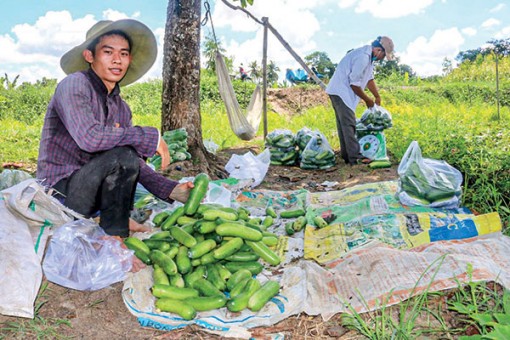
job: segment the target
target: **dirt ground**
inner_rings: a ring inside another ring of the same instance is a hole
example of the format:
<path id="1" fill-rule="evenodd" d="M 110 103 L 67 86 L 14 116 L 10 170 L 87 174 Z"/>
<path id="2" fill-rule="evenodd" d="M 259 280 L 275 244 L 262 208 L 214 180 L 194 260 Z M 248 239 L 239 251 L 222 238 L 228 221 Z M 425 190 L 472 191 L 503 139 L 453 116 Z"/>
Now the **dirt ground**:
<path id="1" fill-rule="evenodd" d="M 318 106 L 330 106 L 329 98 L 325 91 L 321 90 L 316 86 L 312 87 L 308 86 L 309 87 L 294 86 L 296 87 L 268 89 L 267 97 L 268 105 L 272 111 L 281 114 L 291 115 L 296 113 L 300 113 L 306 109 Z"/>
<path id="2" fill-rule="evenodd" d="M 148 328 L 142 328 L 123 303 L 121 295 L 122 283 L 94 292 L 83 292 L 65 288 L 48 282 L 44 279 L 43 284 L 48 284 L 47 288 L 37 301 L 39 325 L 44 329 L 44 325 L 56 325 L 63 320 L 68 322 L 70 326 L 62 324 L 58 327 L 58 334 L 49 334 L 42 338 L 107 339 L 209 339 L 219 338 L 195 326 L 169 332 Z M 278 166 L 271 166 L 264 180 L 258 188 L 276 190 L 292 190 L 303 188 L 313 192 L 327 190 L 326 182 L 331 186 L 328 190 L 338 190 L 358 184 L 378 181 L 393 180 L 397 178 L 396 168 L 398 164 L 394 164 L 391 168 L 372 170 L 365 165 L 349 166 L 339 161 L 337 156 L 337 165 L 329 169 L 321 171 L 302 170 L 298 167 Z M 280 333 L 287 339 L 362 339 L 356 332 L 347 330 L 340 326 L 338 315 L 324 323 L 320 316 L 293 315 L 273 326 L 253 330 L 253 336 L 258 339 L 270 339 L 269 334 Z M 291 114 L 299 112 L 305 108 L 320 105 L 330 105 L 324 91 L 300 88 L 285 89 L 271 90 L 268 97 L 272 109 L 281 114 Z M 0 315 L 0 324 L 3 328 L 11 323 L 25 325 L 24 332 L 10 333 L 6 332 L 0 333 L 0 339 L 20 339 L 35 338 L 37 333 L 29 328 L 29 320 Z M 190 162 L 182 162 L 171 166 L 167 175 L 172 178 L 195 176 L 199 169 Z M 249 149 L 230 149 L 221 151 L 217 156 L 218 164 L 224 166 L 233 154 L 244 154 Z M 30 171 L 34 165 L 16 165 Z M 251 149 L 255 154 L 262 150 Z"/>

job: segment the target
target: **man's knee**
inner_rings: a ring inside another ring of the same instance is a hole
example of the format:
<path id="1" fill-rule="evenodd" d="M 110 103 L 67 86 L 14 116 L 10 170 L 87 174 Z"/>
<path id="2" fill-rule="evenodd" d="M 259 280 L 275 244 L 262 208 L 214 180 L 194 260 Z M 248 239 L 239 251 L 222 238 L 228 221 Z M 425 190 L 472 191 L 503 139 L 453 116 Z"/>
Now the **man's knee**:
<path id="1" fill-rule="evenodd" d="M 120 166 L 121 167 L 127 170 L 138 172 L 139 170 L 139 157 L 135 150 L 128 146 L 124 146 L 120 147 L 117 147 L 111 150 L 110 149 L 111 156 L 115 158 Z"/>

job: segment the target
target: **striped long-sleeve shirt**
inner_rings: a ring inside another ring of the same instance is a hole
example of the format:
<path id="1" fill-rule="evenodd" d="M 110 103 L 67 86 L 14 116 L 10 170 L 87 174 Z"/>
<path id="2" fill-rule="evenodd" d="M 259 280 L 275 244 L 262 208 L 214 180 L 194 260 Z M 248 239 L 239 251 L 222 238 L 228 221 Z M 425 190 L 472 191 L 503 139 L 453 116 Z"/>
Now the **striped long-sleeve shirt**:
<path id="1" fill-rule="evenodd" d="M 156 196 L 162 199 L 168 199 L 170 193 L 177 184 L 151 169 L 146 163 L 144 159 L 155 154 L 159 138 L 159 131 L 153 127 L 132 126 L 132 114 L 128 105 L 120 96 L 120 90 L 118 83 L 110 95 L 101 80 L 91 69 L 69 75 L 59 83 L 47 109 L 40 144 L 37 171 L 37 178 L 41 180 L 45 186 L 50 187 L 56 184 L 60 180 L 68 177 L 75 171 L 79 169 L 91 159 L 95 153 L 106 151 L 118 146 L 132 146 L 140 156 L 140 173 L 139 182 L 148 190 Z"/>

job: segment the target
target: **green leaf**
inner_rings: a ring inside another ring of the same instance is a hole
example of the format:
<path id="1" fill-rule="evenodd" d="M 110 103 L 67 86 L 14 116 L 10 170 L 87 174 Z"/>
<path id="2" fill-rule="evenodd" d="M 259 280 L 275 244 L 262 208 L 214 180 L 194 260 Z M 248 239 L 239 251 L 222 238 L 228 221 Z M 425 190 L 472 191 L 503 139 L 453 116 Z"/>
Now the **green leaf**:
<path id="1" fill-rule="evenodd" d="M 510 325 L 510 314 L 496 313 L 493 315 L 496 320 L 497 320 L 499 324 L 508 325 Z"/>
<path id="2" fill-rule="evenodd" d="M 465 305 L 459 302 L 453 302 L 451 303 L 450 304 L 450 308 L 455 311 L 460 312 L 458 313 L 469 315 L 475 312 L 476 311 L 476 307 L 472 305 Z"/>
<path id="3" fill-rule="evenodd" d="M 477 313 L 470 315 L 470 317 L 478 323 L 483 326 L 485 326 L 489 324 L 494 323 L 494 319 L 491 314 L 486 313 L 482 314 L 475 314 Z"/>
<path id="4" fill-rule="evenodd" d="M 482 338 L 486 339 L 490 339 L 497 340 L 510 339 L 510 325 L 502 325 L 496 324 L 493 331 L 487 334 Z"/>
<path id="5" fill-rule="evenodd" d="M 510 314 L 510 292 L 507 290 L 505 290 L 502 298 L 503 302 L 503 306 L 505 313 Z"/>

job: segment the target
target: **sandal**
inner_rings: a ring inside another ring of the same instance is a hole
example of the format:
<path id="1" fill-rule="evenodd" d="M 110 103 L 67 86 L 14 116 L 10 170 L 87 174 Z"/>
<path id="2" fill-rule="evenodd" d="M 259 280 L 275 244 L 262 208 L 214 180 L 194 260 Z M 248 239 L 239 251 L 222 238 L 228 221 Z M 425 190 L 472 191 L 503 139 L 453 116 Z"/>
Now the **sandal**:
<path id="1" fill-rule="evenodd" d="M 371 159 L 367 158 L 360 158 L 358 159 L 357 160 L 357 164 L 363 164 L 367 165 L 371 163 L 372 161 Z"/>

